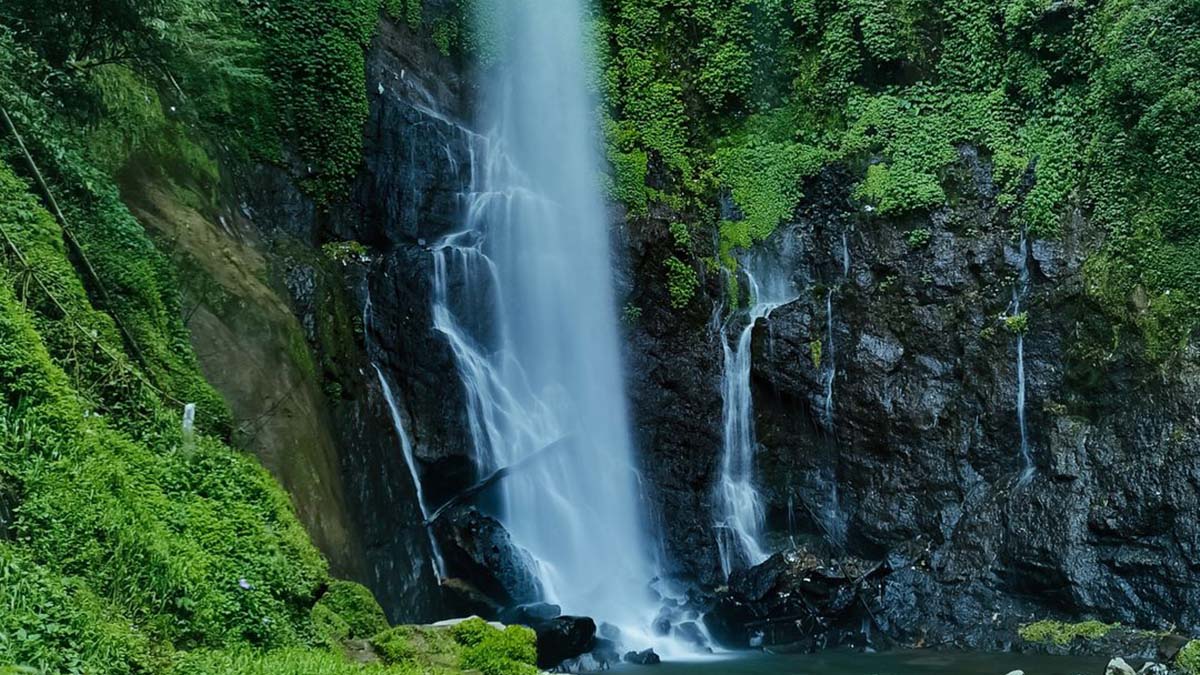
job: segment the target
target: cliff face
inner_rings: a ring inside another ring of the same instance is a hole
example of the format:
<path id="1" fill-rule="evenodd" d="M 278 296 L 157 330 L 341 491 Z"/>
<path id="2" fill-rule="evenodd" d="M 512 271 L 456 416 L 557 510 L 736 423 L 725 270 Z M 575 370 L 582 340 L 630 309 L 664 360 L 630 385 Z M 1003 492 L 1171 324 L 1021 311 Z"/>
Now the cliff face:
<path id="1" fill-rule="evenodd" d="M 1004 321 L 1021 261 L 1020 237 L 995 199 L 987 163 L 963 147 L 951 206 L 900 219 L 878 218 L 851 201 L 853 178 L 831 167 L 807 182 L 803 204 L 764 246 L 790 244 L 789 270 L 800 297 L 774 311 L 754 330 L 752 386 L 757 434 L 756 470 L 775 549 L 845 529 L 845 549 L 864 560 L 888 561 L 874 612 L 880 628 L 907 642 L 959 639 L 981 645 L 1011 634 L 1017 622 L 1049 614 L 1086 615 L 1143 626 L 1200 627 L 1196 482 L 1200 477 L 1200 355 L 1194 346 L 1159 368 L 1137 361 L 1134 336 L 1111 324 L 1085 297 L 1083 264 L 1099 240 L 1082 212 L 1066 220 L 1060 239 L 1029 241 L 1029 287 L 1021 302 L 1028 324 Z M 373 46 L 367 81 L 372 103 L 362 167 L 346 202 L 318 211 L 279 170 L 261 167 L 240 176 L 234 224 L 259 242 L 280 300 L 292 309 L 316 357 L 305 401 L 291 413 L 300 429 L 317 419 L 321 494 L 294 487 L 302 515 L 329 555 L 371 586 L 394 620 L 432 617 L 447 600 L 436 586 L 408 468 L 379 377 L 389 382 L 431 504 L 438 504 L 475 480 L 464 410 L 466 403 L 451 349 L 432 326 L 432 242 L 461 223 L 461 195 L 469 186 L 477 136 L 468 130 L 471 94 L 458 67 L 409 30 L 384 22 Z M 625 313 L 629 386 L 650 509 L 659 528 L 665 572 L 709 590 L 723 584 L 717 557 L 712 499 L 721 453 L 721 321 L 728 312 L 724 278 L 709 269 L 690 305 L 672 310 L 662 261 L 672 254 L 671 213 L 636 219 L 614 215 L 619 295 L 640 313 Z M 1022 484 L 1016 342 L 1023 329 L 1028 446 L 1037 471 Z M 281 385 L 269 378 L 221 378 L 219 359 L 213 371 L 234 404 Z M 301 459 L 278 455 L 286 439 L 259 450 L 269 467 L 286 479 Z M 351 239 L 367 246 L 366 253 L 333 258 L 318 247 Z M 219 342 L 225 329 L 195 331 L 200 353 Z M 466 579 L 475 586 L 504 585 L 504 580 Z M 740 330 L 736 315 L 724 330 Z"/>
<path id="2" fill-rule="evenodd" d="M 1108 322 L 1085 296 L 1083 263 L 1098 241 L 1081 212 L 1070 217 L 1060 239 L 1029 242 L 1029 287 L 1021 302 L 1028 326 L 1005 323 L 1021 261 L 1020 237 L 994 200 L 987 164 L 963 147 L 953 206 L 902 220 L 878 218 L 850 203 L 850 179 L 830 168 L 806 185 L 807 199 L 766 245 L 798 250 L 790 271 L 801 297 L 773 311 L 754 331 L 751 380 L 758 440 L 756 467 L 777 549 L 844 530 L 846 551 L 886 565 L 874 617 L 880 628 L 905 642 L 963 641 L 988 646 L 1012 637 L 1017 623 L 1050 614 L 1089 616 L 1145 627 L 1196 626 L 1196 493 L 1200 372 L 1195 345 L 1158 369 L 1136 359 L 1136 339 Z M 703 321 L 718 295 L 710 282 L 708 295 L 676 322 L 650 312 L 634 332 L 632 371 L 643 449 L 664 521 L 664 542 L 677 571 L 714 585 L 719 580 L 711 502 L 720 451 L 720 340 Z M 1023 332 L 1028 444 L 1036 472 L 1023 483 L 1016 344 L 1019 329 Z M 634 266 L 653 270 L 651 235 L 633 246 Z M 832 366 L 832 420 L 826 420 L 827 377 Z M 660 282 L 651 276 L 634 281 L 641 289 Z"/>

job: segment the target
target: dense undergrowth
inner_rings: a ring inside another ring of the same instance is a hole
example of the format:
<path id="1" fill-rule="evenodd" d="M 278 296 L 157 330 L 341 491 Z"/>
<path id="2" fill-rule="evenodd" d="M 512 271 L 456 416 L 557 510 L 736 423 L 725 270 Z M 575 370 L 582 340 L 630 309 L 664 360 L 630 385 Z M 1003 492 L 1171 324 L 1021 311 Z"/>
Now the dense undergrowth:
<path id="1" fill-rule="evenodd" d="M 607 127 L 614 194 L 636 214 L 658 201 L 688 212 L 693 223 L 717 226 L 724 265 L 734 265 L 732 253 L 766 237 L 798 205 L 804 178 L 835 162 L 857 173 L 856 199 L 882 217 L 935 208 L 955 200 L 949 180 L 962 144 L 975 144 L 992 163 L 1002 205 L 1012 212 L 1012 225 L 1040 237 L 1058 237 L 1073 208 L 1080 208 L 1104 234 L 1104 243 L 1087 264 L 1088 291 L 1115 319 L 1139 326 L 1151 359 L 1170 354 L 1190 333 L 1200 312 L 1200 68 L 1200 11 L 1195 3 L 1160 0 L 700 0 L 603 0 L 596 20 L 603 45 L 601 88 L 608 102 Z M 718 222 L 713 196 L 728 189 L 743 217 Z"/>
<path id="2" fill-rule="evenodd" d="M 366 101 L 362 80 L 363 46 L 373 30 L 381 3 L 309 2 L 245 3 L 228 0 L 106 0 L 38 3 L 15 0 L 0 5 L 0 161 L 0 673 L 14 666 L 44 673 L 270 673 L 415 672 L 421 663 L 357 665 L 343 655 L 341 641 L 369 637 L 389 627 L 368 590 L 329 578 L 328 566 L 299 524 L 288 496 L 253 458 L 228 446 L 234 426 L 227 405 L 201 376 L 184 323 L 176 270 L 121 201 L 114 176 L 132 162 L 211 210 L 219 180 L 218 155 L 313 164 L 299 175 L 317 200 L 334 196 L 356 165 Z M 323 54 L 317 66 L 292 60 L 297 50 Z M 184 432 L 184 404 L 195 404 L 195 432 Z M 311 77 L 315 67 L 324 74 L 319 86 L 288 70 L 291 66 Z"/>

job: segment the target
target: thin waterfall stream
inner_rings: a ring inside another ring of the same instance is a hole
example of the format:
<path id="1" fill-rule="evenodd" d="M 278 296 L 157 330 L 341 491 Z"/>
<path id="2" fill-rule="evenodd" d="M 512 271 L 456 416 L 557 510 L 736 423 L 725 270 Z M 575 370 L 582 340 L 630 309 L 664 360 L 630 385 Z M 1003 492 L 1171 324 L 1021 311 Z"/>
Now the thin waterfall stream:
<path id="1" fill-rule="evenodd" d="M 423 488 L 417 468 L 411 439 L 405 428 L 399 406 L 388 382 L 379 366 L 372 363 L 388 406 L 392 421 L 401 445 L 402 452 L 413 482 L 417 501 L 423 521 L 431 552 L 431 563 L 435 577 L 440 582 L 446 579 L 445 564 L 440 548 L 429 524 L 429 509 L 425 500 Z"/>
<path id="2" fill-rule="evenodd" d="M 1020 438 L 1020 456 L 1022 464 L 1020 483 L 1028 482 L 1033 476 L 1035 469 L 1029 445 L 1026 418 L 1026 379 L 1024 349 L 1024 335 L 1028 321 L 1027 310 L 1022 310 L 1022 302 L 1028 291 L 1030 281 L 1029 262 L 1030 253 L 1026 230 L 1022 227 L 1019 243 L 1018 268 L 1018 278 L 1013 287 L 1012 296 L 1008 316 L 1014 327 L 1016 350 L 1016 376 L 1017 380 L 1016 409 Z"/>

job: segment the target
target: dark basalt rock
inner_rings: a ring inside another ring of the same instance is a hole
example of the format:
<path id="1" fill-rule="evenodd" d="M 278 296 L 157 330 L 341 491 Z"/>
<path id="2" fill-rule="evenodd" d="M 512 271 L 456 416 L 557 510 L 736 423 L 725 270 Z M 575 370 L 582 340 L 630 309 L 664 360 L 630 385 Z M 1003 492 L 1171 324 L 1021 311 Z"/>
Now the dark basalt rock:
<path id="1" fill-rule="evenodd" d="M 672 634 L 676 639 L 700 649 L 704 650 L 709 648 L 708 641 L 699 625 L 694 621 L 685 621 L 674 627 Z"/>
<path id="2" fill-rule="evenodd" d="M 872 621 L 872 599 L 880 591 L 882 575 L 881 564 L 850 557 L 826 557 L 804 548 L 775 555 L 757 567 L 735 571 L 731 577 L 727 591 L 721 594 L 713 607 L 703 618 L 712 637 L 725 647 L 738 648 L 779 645 L 790 645 L 793 652 L 849 644 L 864 646 L 868 641 L 863 629 L 864 621 Z"/>
<path id="3" fill-rule="evenodd" d="M 652 648 L 648 648 L 640 652 L 630 651 L 624 655 L 624 661 L 638 665 L 657 665 L 661 662 L 661 658 L 656 654 Z"/>
<path id="4" fill-rule="evenodd" d="M 500 606 L 534 603 L 541 597 L 541 586 L 532 571 L 532 560 L 528 553 L 514 544 L 509 534 L 498 521 L 472 507 L 457 507 L 443 514 L 434 524 L 434 534 L 441 546 L 448 574 L 452 577 L 464 577 Z"/>
<path id="5" fill-rule="evenodd" d="M 499 616 L 499 622 L 506 624 L 516 624 L 528 626 L 533 626 L 558 617 L 562 614 L 561 607 L 557 605 L 543 602 L 537 602 L 509 608 L 502 611 Z"/>
<path id="6" fill-rule="evenodd" d="M 612 665 L 620 663 L 621 657 L 617 647 L 617 643 L 612 640 L 598 637 L 595 641 L 591 654 L 601 669 L 608 670 Z"/>
<path id="7" fill-rule="evenodd" d="M 592 619 L 587 617 L 561 616 L 541 623 L 533 627 L 537 636 L 538 667 L 551 668 L 567 660 L 592 651 L 595 646 L 596 625 Z"/>
<path id="8" fill-rule="evenodd" d="M 806 183 L 801 208 L 766 243 L 788 237 L 799 254 L 790 270 L 801 295 L 760 322 L 754 331 L 751 381 L 757 437 L 756 474 L 775 540 L 845 534 L 843 545 L 860 558 L 889 561 L 871 577 L 878 590 L 871 630 L 906 644 L 948 644 L 993 649 L 1011 646 L 1019 624 L 1050 616 L 1092 618 L 1146 628 L 1200 630 L 1200 568 L 1193 564 L 1200 535 L 1200 497 L 1194 488 L 1200 457 L 1200 346 L 1189 343 L 1166 370 L 1145 364 L 1137 337 L 1093 304 L 1084 285 L 1083 261 L 1100 246 L 1100 236 L 1081 210 L 1064 210 L 1060 237 L 1030 240 L 1030 287 L 1021 305 L 1030 318 L 1024 337 L 1028 433 L 1036 474 L 1021 485 L 1014 337 L 999 318 L 1010 304 L 1019 251 L 1017 226 L 998 202 L 989 164 L 967 147 L 950 178 L 951 206 L 902 216 L 883 216 L 863 209 L 851 198 L 855 177 L 831 167 Z M 671 252 L 666 226 L 675 214 L 662 214 L 625 233 L 633 286 L 627 297 L 644 311 L 631 330 L 631 384 L 650 497 L 662 523 L 668 573 L 715 588 L 723 584 L 716 564 L 711 497 L 721 455 L 720 346 L 709 327 L 713 310 L 725 300 L 719 280 L 708 278 L 688 309 L 669 313 L 656 266 Z M 719 642 L 747 645 L 745 624 L 794 610 L 784 601 L 771 608 L 768 596 L 795 590 L 765 570 L 737 591 L 719 595 L 704 622 Z M 831 611 L 846 600 L 839 585 L 828 580 L 814 601 Z M 832 424 L 821 419 L 830 357 L 835 365 Z M 930 233 L 927 244 L 911 246 L 907 234 L 922 228 Z M 850 270 L 843 272 L 843 241 L 848 242 Z M 823 358 L 814 364 L 812 344 L 822 345 Z"/>

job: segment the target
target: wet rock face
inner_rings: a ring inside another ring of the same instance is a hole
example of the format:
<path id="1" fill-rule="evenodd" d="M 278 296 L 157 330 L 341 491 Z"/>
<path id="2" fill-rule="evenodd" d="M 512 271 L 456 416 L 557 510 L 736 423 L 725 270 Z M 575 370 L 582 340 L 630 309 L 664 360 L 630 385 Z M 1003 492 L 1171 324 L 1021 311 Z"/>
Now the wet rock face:
<path id="1" fill-rule="evenodd" d="M 716 277 L 705 279 L 697 300 L 682 311 L 672 309 L 663 276 L 662 261 L 672 254 L 672 240 L 665 220 L 653 220 L 637 228 L 617 228 L 613 249 L 628 253 L 617 257 L 618 298 L 626 298 L 626 308 L 637 308 L 636 319 L 624 312 L 631 415 L 652 524 L 666 552 L 664 574 L 711 586 L 721 582 L 718 550 L 711 531 L 713 488 L 718 471 L 721 442 L 721 348 L 716 336 L 706 329 L 713 306 L 722 295 L 722 281 Z"/>
<path id="2" fill-rule="evenodd" d="M 365 552 L 363 581 L 373 590 L 393 621 L 422 621 L 442 616 L 446 600 L 431 571 L 429 549 L 413 487 L 413 482 L 374 366 L 378 366 L 393 390 L 403 425 L 411 439 L 429 504 L 434 507 L 475 480 L 461 393 L 449 347 L 433 328 L 431 314 L 432 257 L 427 245 L 459 224 L 461 206 L 458 195 L 470 185 L 471 134 L 456 121 L 465 117 L 470 93 L 453 62 L 441 56 L 429 39 L 385 20 L 380 24 L 366 68 L 370 116 L 364 131 L 364 158 L 346 200 L 318 209 L 282 170 L 268 166 L 250 167 L 238 179 L 240 215 L 265 243 L 277 285 L 285 288 L 325 377 L 348 508 Z M 367 245 L 369 259 L 332 265 L 318 261 L 320 244 L 350 240 Z M 461 592 L 446 591 L 453 598 L 476 597 L 469 585 Z"/>
<path id="3" fill-rule="evenodd" d="M 757 465 L 771 528 L 777 533 L 828 535 L 832 518 L 844 520 L 849 551 L 880 561 L 903 550 L 908 563 L 887 574 L 879 619 L 897 638 L 912 642 L 957 639 L 984 645 L 1011 630 L 1002 614 L 1087 616 L 1147 627 L 1199 626 L 1196 558 L 1199 503 L 1193 480 L 1200 467 L 1200 349 L 1194 345 L 1165 371 L 1141 365 L 1130 346 L 1136 340 L 1108 322 L 1084 293 L 1082 263 L 1098 238 L 1083 218 L 1066 219 L 1060 240 L 1031 242 L 1027 331 L 1024 335 L 1028 435 L 1036 472 L 1029 484 L 1020 484 L 1020 432 L 1017 422 L 1016 337 L 999 318 L 1007 311 L 1020 258 L 1016 232 L 992 197 L 986 166 L 965 150 L 956 207 L 895 220 L 854 209 L 847 198 L 852 181 L 832 170 L 807 185 L 807 200 L 783 231 L 799 240 L 805 253 L 793 276 L 804 291 L 798 300 L 777 310 L 755 331 L 752 382 L 759 447 Z M 683 475 L 711 472 L 711 440 L 683 455 L 668 445 L 669 462 L 690 461 Z M 709 553 L 682 544 L 669 550 L 686 558 L 680 568 L 704 567 Z M 822 419 L 830 351 L 834 360 L 832 424 Z M 705 526 L 703 512 L 690 518 L 698 539 Z M 928 230 L 928 243 L 914 244 L 909 231 Z M 849 245 L 850 270 L 842 271 L 844 232 Z M 691 420 L 680 427 L 684 439 L 696 439 Z M 697 372 L 686 377 L 696 383 L 714 376 Z M 690 366 L 698 371 L 707 365 L 697 356 Z M 688 407 L 697 394 L 677 396 Z"/>

